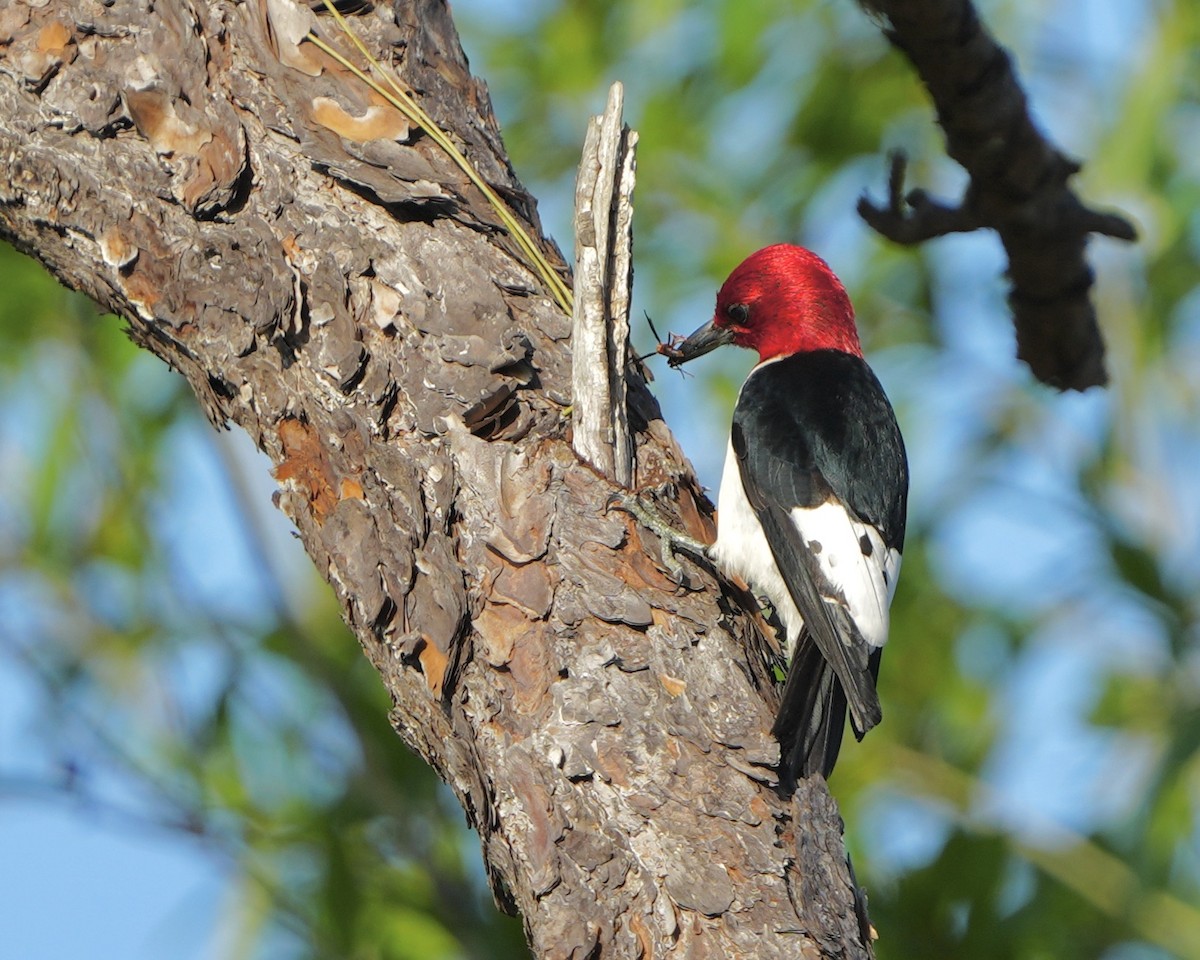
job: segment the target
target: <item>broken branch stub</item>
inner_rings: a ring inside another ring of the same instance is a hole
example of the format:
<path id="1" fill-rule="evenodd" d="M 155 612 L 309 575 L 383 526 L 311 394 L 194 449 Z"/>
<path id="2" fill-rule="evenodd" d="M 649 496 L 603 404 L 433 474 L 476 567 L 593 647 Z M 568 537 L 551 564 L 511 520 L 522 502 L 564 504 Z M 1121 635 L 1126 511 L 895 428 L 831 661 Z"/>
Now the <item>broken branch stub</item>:
<path id="1" fill-rule="evenodd" d="M 625 376 L 629 345 L 629 308 L 632 277 L 632 196 L 635 180 L 636 133 L 622 122 L 623 87 L 614 82 L 604 114 L 590 120 L 576 184 L 575 217 L 576 256 L 572 345 L 573 421 L 573 447 L 576 453 L 622 487 L 631 486 L 633 473 L 633 444 L 628 425 Z"/>

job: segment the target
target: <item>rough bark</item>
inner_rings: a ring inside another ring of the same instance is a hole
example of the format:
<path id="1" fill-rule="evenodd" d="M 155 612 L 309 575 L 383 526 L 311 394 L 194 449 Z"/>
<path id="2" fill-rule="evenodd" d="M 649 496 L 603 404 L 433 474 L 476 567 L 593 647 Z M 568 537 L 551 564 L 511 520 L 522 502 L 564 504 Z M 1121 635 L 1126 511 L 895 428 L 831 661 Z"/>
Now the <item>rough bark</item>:
<path id="1" fill-rule="evenodd" d="M 868 957 L 871 952 L 841 840 L 841 822 L 822 780 L 784 798 L 771 786 L 778 747 L 769 735 L 775 697 L 758 633 L 732 588 L 692 569 L 695 589 L 678 590 L 626 516 L 604 509 L 616 486 L 578 457 L 571 447 L 570 325 L 463 174 L 424 136 L 302 37 L 317 20 L 289 0 L 56 0 L 0 6 L 0 235 L 35 255 L 62 280 L 128 320 L 130 335 L 185 375 L 213 422 L 242 427 L 274 461 L 279 500 L 394 699 L 393 725 L 453 788 L 480 834 L 497 898 L 521 911 L 538 956 Z M 509 169 L 483 85 L 471 77 L 443 1 L 415 0 L 359 16 L 355 23 L 522 218 L 536 227 L 535 207 Z M 697 536 L 711 534 L 709 507 L 641 380 L 629 383 L 635 487 L 667 490 L 661 505 Z"/>
<path id="2" fill-rule="evenodd" d="M 945 136 L 947 154 L 965 168 L 971 181 L 959 204 L 938 202 L 919 189 L 903 194 L 903 156 L 894 156 L 889 202 L 880 206 L 865 198 L 859 204 L 860 214 L 880 233 L 896 242 L 912 244 L 950 233 L 989 228 L 997 230 L 1009 261 L 1010 295 L 1019 356 L 1042 381 L 1060 388 L 1081 390 L 1106 383 L 1103 340 L 1089 294 L 1094 278 L 1084 252 L 1092 233 L 1133 241 L 1136 235 L 1132 225 L 1121 216 L 1086 208 L 1068 184 L 1081 165 L 1058 150 L 1035 126 L 1009 54 L 991 36 L 969 0 L 860 0 L 861 5 L 885 21 L 885 35 L 910 61 L 929 92 Z"/>

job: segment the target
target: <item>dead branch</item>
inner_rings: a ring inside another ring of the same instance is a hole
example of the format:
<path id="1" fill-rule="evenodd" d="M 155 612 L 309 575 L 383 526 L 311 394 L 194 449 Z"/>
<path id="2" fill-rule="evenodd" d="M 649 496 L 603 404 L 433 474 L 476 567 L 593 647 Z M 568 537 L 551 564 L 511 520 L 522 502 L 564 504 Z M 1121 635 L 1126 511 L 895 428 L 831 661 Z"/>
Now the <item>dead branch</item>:
<path id="1" fill-rule="evenodd" d="M 573 330 L 573 446 L 578 454 L 626 489 L 633 482 L 632 445 L 628 422 L 626 377 L 629 341 L 629 312 L 632 275 L 632 202 L 637 134 L 622 122 L 623 89 L 619 83 L 612 85 L 605 114 L 590 121 L 577 180 L 575 221 L 576 255 Z"/>
<path id="2" fill-rule="evenodd" d="M 1017 352 L 1040 380 L 1060 388 L 1081 390 L 1106 383 L 1103 342 L 1089 294 L 1094 277 L 1084 255 L 1088 237 L 1094 233 L 1129 241 L 1137 237 L 1133 226 L 1119 214 L 1095 211 L 1085 206 L 1067 183 L 1081 165 L 1058 151 L 1035 126 L 1009 54 L 991 36 L 969 0 L 859 0 L 863 7 L 882 20 L 886 37 L 910 60 L 933 100 L 949 156 L 961 164 L 970 176 L 970 184 L 958 204 L 935 201 L 920 190 L 903 195 L 904 157 L 893 156 L 889 202 L 880 206 L 864 196 L 858 211 L 873 228 L 895 242 L 912 244 L 948 234 L 986 227 L 997 230 L 1009 260 L 1010 296 L 1017 336 Z"/>

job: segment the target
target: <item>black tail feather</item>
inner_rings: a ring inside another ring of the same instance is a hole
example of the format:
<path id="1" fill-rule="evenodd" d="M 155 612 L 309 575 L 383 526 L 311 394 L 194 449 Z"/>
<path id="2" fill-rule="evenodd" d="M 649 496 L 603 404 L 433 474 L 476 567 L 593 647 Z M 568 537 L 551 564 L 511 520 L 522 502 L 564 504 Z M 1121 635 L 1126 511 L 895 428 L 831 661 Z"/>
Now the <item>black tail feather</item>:
<path id="1" fill-rule="evenodd" d="M 786 791 L 794 789 L 798 779 L 819 774 L 828 780 L 835 766 L 839 753 L 847 717 L 847 698 L 842 684 L 806 631 L 800 639 L 790 664 L 779 711 L 773 729 L 781 748 L 780 781 Z M 877 678 L 880 650 L 872 651 L 869 667 L 873 679 Z M 854 733 L 860 741 L 865 732 L 854 728 Z"/>

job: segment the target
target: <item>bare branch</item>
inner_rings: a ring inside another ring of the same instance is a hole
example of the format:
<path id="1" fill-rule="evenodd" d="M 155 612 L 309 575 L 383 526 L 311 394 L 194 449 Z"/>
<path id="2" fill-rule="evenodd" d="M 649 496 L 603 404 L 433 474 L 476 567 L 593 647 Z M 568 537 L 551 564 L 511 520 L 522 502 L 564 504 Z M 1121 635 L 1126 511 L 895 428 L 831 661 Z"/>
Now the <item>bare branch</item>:
<path id="1" fill-rule="evenodd" d="M 907 197 L 911 210 L 901 210 L 895 186 L 887 207 L 862 199 L 858 211 L 871 226 L 895 242 L 914 243 L 953 232 L 987 227 L 997 230 L 1007 254 L 1018 353 L 1040 380 L 1063 389 L 1081 389 L 1106 383 L 1103 342 L 1089 295 L 1093 277 L 1085 259 L 1086 242 L 1092 232 L 1132 242 L 1137 237 L 1133 226 L 1120 214 L 1097 212 L 1083 205 L 1067 182 L 1081 167 L 1054 147 L 1035 126 L 1009 55 L 990 35 L 969 0 L 860 0 L 861 5 L 884 22 L 884 33 L 906 55 L 931 94 L 949 154 L 970 173 L 970 185 L 958 206 L 939 203 L 916 191 Z"/>
<path id="2" fill-rule="evenodd" d="M 948 204 L 931 197 L 922 190 L 914 190 L 905 195 L 902 189 L 907 160 L 902 150 L 891 153 L 891 171 L 889 179 L 889 201 L 887 206 L 876 205 L 867 197 L 860 198 L 857 209 L 860 215 L 873 229 L 894 242 L 906 245 L 914 245 L 930 239 L 958 232 L 969 232 L 984 226 L 970 210 L 961 205 Z"/>

